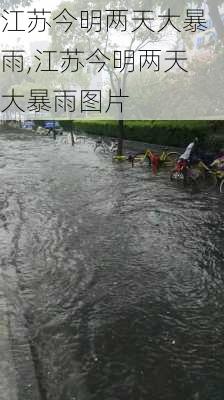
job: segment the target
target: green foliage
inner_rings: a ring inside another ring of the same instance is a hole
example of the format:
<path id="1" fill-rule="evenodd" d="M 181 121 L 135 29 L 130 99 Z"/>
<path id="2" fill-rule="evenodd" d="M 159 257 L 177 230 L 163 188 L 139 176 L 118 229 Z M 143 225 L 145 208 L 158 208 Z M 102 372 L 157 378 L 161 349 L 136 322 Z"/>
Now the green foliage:
<path id="1" fill-rule="evenodd" d="M 125 139 L 136 140 L 154 144 L 174 146 L 184 147 L 197 136 L 200 138 L 201 143 L 207 143 L 207 139 L 212 132 L 212 128 L 208 121 L 126 121 L 125 124 L 124 135 Z M 119 137 L 119 133 L 117 121 L 75 121 L 74 125 L 90 134 L 102 136 Z"/>

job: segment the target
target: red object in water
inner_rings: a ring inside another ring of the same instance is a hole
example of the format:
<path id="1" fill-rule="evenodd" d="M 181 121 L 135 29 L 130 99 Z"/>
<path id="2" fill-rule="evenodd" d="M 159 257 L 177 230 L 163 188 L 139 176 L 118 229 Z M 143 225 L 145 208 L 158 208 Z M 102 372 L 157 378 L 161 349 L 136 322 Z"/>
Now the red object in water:
<path id="1" fill-rule="evenodd" d="M 152 153 L 151 151 L 149 154 L 148 152 L 148 156 L 151 162 L 152 167 L 152 171 L 155 176 L 157 174 L 160 162 L 160 156 L 157 155 Z"/>
<path id="2" fill-rule="evenodd" d="M 177 163 L 175 168 L 175 172 L 181 172 L 186 168 L 188 164 L 187 160 L 184 160 L 180 159 Z"/>

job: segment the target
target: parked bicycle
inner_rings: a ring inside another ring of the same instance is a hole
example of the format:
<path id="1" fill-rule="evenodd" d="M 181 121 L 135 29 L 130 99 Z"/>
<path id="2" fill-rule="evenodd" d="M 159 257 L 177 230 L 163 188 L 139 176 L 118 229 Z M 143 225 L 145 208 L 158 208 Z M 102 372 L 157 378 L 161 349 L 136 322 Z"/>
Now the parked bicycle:
<path id="1" fill-rule="evenodd" d="M 152 167 L 154 173 L 157 173 L 158 169 L 162 166 L 169 167 L 174 166 L 180 155 L 178 152 L 165 150 L 160 153 L 150 150 L 152 149 L 147 149 L 144 154 L 137 154 L 134 158 L 134 164 L 136 160 L 137 161 L 141 161 L 143 162 L 147 160 Z"/>
<path id="2" fill-rule="evenodd" d="M 175 165 L 176 162 L 180 155 L 178 152 L 171 152 L 167 150 L 162 151 L 160 155 L 156 152 L 149 149 L 148 149 L 143 153 L 134 153 L 136 154 L 131 153 L 127 155 L 123 156 L 115 156 L 114 155 L 113 160 L 120 161 L 126 161 L 131 162 L 133 168 L 136 163 L 138 163 L 143 164 L 146 160 L 149 162 L 152 167 L 154 173 L 156 173 L 159 167 L 163 166 L 167 166 L 167 167 Z"/>
<path id="3" fill-rule="evenodd" d="M 110 145 L 103 140 L 101 137 L 97 139 L 94 146 L 94 152 L 98 149 L 103 152 L 106 153 L 106 152 L 111 153 L 116 153 L 118 149 L 118 145 L 117 141 L 113 140 L 111 141 Z"/>
<path id="4" fill-rule="evenodd" d="M 187 186 L 191 185 L 201 189 L 208 188 L 212 188 L 217 187 L 220 193 L 224 193 L 224 171 L 216 170 L 206 166 L 201 160 L 193 166 L 190 166 L 186 163 L 179 163 L 179 168 L 178 166 L 171 172 L 170 177 L 171 180 L 183 185 Z"/>

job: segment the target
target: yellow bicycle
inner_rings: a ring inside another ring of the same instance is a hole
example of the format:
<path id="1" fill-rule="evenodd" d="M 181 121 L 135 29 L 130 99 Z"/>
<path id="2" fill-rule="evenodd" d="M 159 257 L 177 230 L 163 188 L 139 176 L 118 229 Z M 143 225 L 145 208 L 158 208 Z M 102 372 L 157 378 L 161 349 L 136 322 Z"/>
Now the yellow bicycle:
<path id="1" fill-rule="evenodd" d="M 147 149 L 144 153 L 140 153 L 127 155 L 123 156 L 114 156 L 113 159 L 115 161 L 127 161 L 131 163 L 133 168 L 136 163 L 144 164 L 144 161 L 148 160 L 150 164 L 152 164 L 152 160 L 156 158 L 158 159 L 159 168 L 161 166 L 165 166 L 170 167 L 174 166 L 180 155 L 178 152 L 172 151 L 172 152 L 165 150 L 161 152 L 163 153 L 158 154 L 157 152 L 150 150 L 152 149 Z"/>
<path id="2" fill-rule="evenodd" d="M 146 149 L 145 153 L 141 153 L 137 154 L 133 157 L 135 163 L 135 161 L 139 161 L 143 162 L 147 160 L 151 163 L 153 159 L 157 158 L 158 159 L 159 167 L 161 166 L 165 166 L 169 167 L 175 165 L 175 164 L 180 156 L 179 152 L 164 150 L 160 153 L 150 149 Z"/>
<path id="3" fill-rule="evenodd" d="M 208 188 L 213 188 L 218 187 L 220 193 L 224 193 L 224 171 L 212 169 L 208 167 L 200 160 L 196 165 L 192 166 L 186 166 L 179 170 L 175 168 L 172 172 L 171 170 L 170 179 L 177 182 L 187 185 L 195 185 L 199 188 L 203 189 Z"/>

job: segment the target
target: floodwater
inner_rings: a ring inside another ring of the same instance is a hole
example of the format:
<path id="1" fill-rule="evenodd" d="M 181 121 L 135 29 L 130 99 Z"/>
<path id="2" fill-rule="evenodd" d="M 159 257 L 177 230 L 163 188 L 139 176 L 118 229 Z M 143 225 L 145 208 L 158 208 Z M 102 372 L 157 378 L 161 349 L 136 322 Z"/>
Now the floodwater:
<path id="1" fill-rule="evenodd" d="M 130 165 L 111 163 L 111 156 L 95 152 L 90 141 L 73 147 L 48 138 L 42 138 L 21 132 L 0 134 L 0 203 L 1 277 L 4 296 L 0 296 L 0 306 L 5 307 L 9 332 L 5 341 L 1 341 L 1 350 L 14 366 L 16 391 L 7 399 L 32 400 L 37 398 L 47 400 L 224 400 L 224 267 L 223 258 L 224 252 L 223 199 L 218 191 L 196 192 L 179 188 L 171 183 L 165 170 L 156 177 L 152 176 L 147 166 L 132 169 Z M 0 383 L 0 399 L 6 399 L 3 395 L 7 389 L 7 380 Z M 0 359 L 0 376 L 5 364 Z M 27 361 L 32 366 L 25 370 Z"/>

